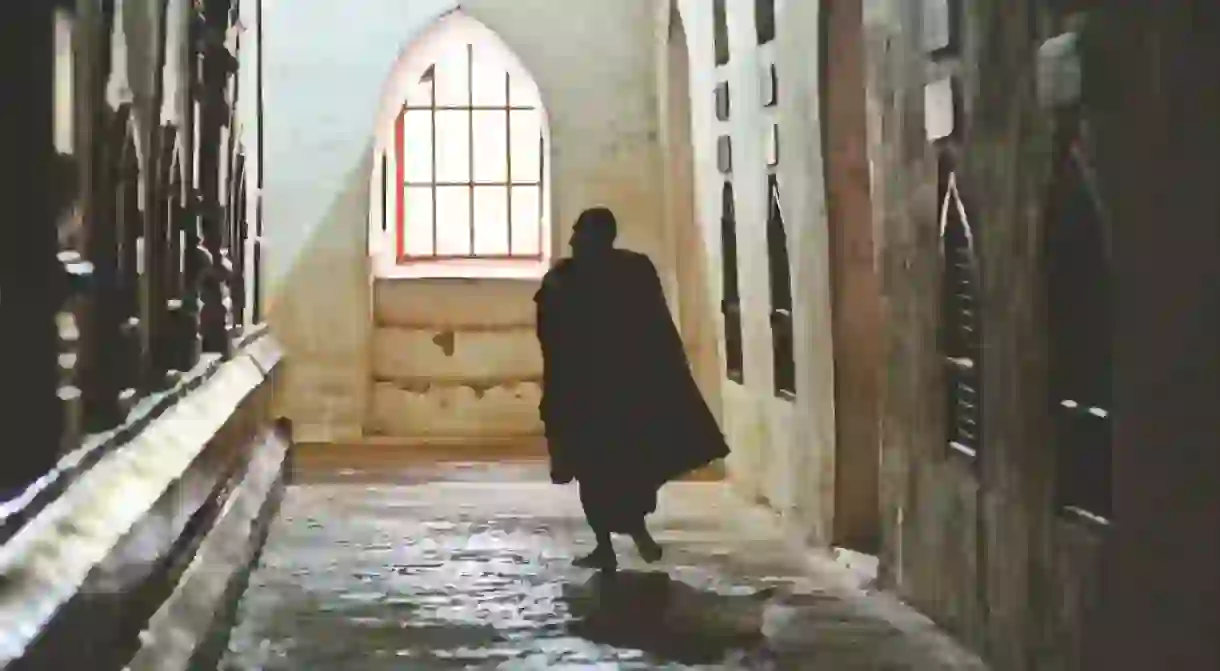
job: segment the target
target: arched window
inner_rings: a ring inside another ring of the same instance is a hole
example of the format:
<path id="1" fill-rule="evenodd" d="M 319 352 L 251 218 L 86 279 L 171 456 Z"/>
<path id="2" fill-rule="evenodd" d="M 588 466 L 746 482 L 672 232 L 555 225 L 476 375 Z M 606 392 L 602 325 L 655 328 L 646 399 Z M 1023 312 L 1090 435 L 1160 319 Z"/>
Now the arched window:
<path id="1" fill-rule="evenodd" d="M 942 260 L 941 345 L 947 368 L 946 412 L 948 445 L 951 449 L 971 457 L 977 457 L 981 444 L 981 400 L 980 321 L 978 317 L 978 267 L 974 233 L 958 190 L 955 173 L 948 157 L 940 158 L 938 194 Z"/>
<path id="2" fill-rule="evenodd" d="M 1046 245 L 1049 333 L 1049 383 L 1055 427 L 1057 460 L 1057 497 L 1060 508 L 1092 518 L 1108 520 L 1111 516 L 1112 351 L 1112 274 L 1102 210 L 1090 178 L 1089 165 L 1078 136 L 1076 123 L 1069 122 L 1062 135 L 1048 200 Z"/>
<path id="3" fill-rule="evenodd" d="M 114 201 L 114 257 L 102 262 L 113 266 L 115 291 L 111 295 L 112 303 L 104 309 L 113 311 L 106 319 L 117 319 L 119 340 L 116 344 L 111 372 L 121 383 L 119 395 L 125 404 L 132 403 L 140 388 L 144 354 L 141 343 L 142 315 L 140 286 L 145 264 L 144 213 L 141 208 L 141 191 L 142 167 L 136 139 L 137 128 L 133 121 L 134 110 L 131 104 L 124 104 L 112 119 L 112 145 L 116 161 L 110 166 L 114 171 L 112 184 Z"/>
<path id="4" fill-rule="evenodd" d="M 794 396 L 796 392 L 792 308 L 793 308 L 787 235 L 781 209 L 779 188 L 777 176 L 772 174 L 768 176 L 768 207 L 767 230 L 771 302 L 771 321 L 773 352 L 773 368 L 774 390 L 777 395 L 788 397 Z"/>
<path id="5" fill-rule="evenodd" d="M 495 34 L 470 18 L 457 14 L 447 17 L 408 54 L 398 71 L 401 106 L 394 119 L 390 153 L 394 168 L 390 203 L 384 203 L 393 221 L 396 263 L 453 262 L 470 259 L 543 262 L 549 249 L 546 198 L 546 118 L 537 86 Z"/>
<path id="6" fill-rule="evenodd" d="M 744 357 L 742 335 L 742 321 L 738 274 L 737 243 L 734 192 L 731 182 L 725 181 L 722 191 L 722 209 L 721 226 L 723 294 L 722 307 L 726 353 L 726 373 L 728 378 L 738 382 L 743 382 Z"/>

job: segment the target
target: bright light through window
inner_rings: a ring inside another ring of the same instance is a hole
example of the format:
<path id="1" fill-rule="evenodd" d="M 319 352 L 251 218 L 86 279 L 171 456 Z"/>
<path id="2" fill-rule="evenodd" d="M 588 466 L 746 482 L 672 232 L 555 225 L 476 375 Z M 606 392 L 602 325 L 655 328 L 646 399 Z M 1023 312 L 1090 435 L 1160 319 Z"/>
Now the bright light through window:
<path id="1" fill-rule="evenodd" d="M 542 260 L 545 234 L 544 209 L 545 144 L 542 109 L 534 86 L 498 60 L 493 50 L 464 39 L 448 43 L 436 58 L 413 73 L 402 110 L 396 117 L 394 143 L 398 188 L 393 206 L 397 225 L 397 256 L 399 263 L 465 259 L 505 259 Z"/>

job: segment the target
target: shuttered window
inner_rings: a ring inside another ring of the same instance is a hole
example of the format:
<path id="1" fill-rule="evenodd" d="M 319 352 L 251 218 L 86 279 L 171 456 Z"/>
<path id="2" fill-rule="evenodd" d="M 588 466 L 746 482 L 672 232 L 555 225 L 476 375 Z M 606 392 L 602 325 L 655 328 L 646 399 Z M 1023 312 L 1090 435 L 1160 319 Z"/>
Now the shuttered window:
<path id="1" fill-rule="evenodd" d="M 942 264 L 941 345 L 946 368 L 946 419 L 948 443 L 952 450 L 976 458 L 981 447 L 982 427 L 981 362 L 980 358 L 981 326 L 979 316 L 978 265 L 974 233 L 957 186 L 956 176 L 947 157 L 942 157 L 939 169 L 938 189 L 939 197 Z"/>

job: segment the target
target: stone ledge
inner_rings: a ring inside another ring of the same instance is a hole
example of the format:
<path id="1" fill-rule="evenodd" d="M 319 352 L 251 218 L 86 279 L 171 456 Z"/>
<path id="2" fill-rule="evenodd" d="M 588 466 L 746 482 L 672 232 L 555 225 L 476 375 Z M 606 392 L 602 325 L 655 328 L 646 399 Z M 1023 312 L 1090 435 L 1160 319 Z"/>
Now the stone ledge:
<path id="1" fill-rule="evenodd" d="M 300 476 L 302 480 L 311 480 L 319 476 L 341 474 L 364 481 L 394 480 L 397 472 L 420 464 L 462 462 L 515 463 L 546 463 L 549 459 L 545 437 L 539 436 L 526 436 L 495 439 L 409 439 L 394 437 L 367 437 L 358 440 L 327 442 L 297 442 L 293 449 L 293 464 L 294 478 Z M 678 479 L 680 481 L 713 482 L 725 480 L 726 472 L 724 462 L 715 462 Z M 547 469 L 544 464 L 539 471 L 539 478 L 547 478 Z"/>
<path id="2" fill-rule="evenodd" d="M 219 621 L 221 627 L 231 606 L 225 597 L 232 592 L 230 585 L 245 578 L 242 572 L 250 569 L 268 524 L 259 525 L 260 520 L 268 522 L 274 511 L 278 488 L 283 486 L 284 463 L 287 457 L 288 442 L 274 431 L 266 431 L 235 496 L 229 499 L 217 521 L 206 535 L 197 552 L 182 576 L 178 587 L 149 621 L 149 626 L 141 635 L 141 646 L 126 669 L 132 671 L 167 671 L 191 668 L 192 661 L 212 667 L 216 660 L 201 660 L 195 655 Z"/>
<path id="3" fill-rule="evenodd" d="M 177 388 L 146 402 L 126 425 L 67 456 L 57 470 L 62 489 L 35 510 L 24 508 L 27 514 L 0 549 L 0 668 L 45 668 L 46 659 L 77 657 L 96 669 L 120 668 L 127 660 L 110 659 L 136 647 L 136 641 L 122 640 L 132 626 L 143 627 L 140 614 L 166 589 L 173 589 L 178 578 L 175 566 L 191 559 L 179 556 L 197 547 L 195 535 L 206 534 L 214 521 L 206 514 L 208 505 L 224 506 L 233 494 L 228 473 L 241 474 L 253 449 L 249 441 L 260 424 L 270 424 L 271 374 L 277 372 L 281 356 L 274 341 L 257 331 L 231 360 L 207 359 Z M 207 525 L 198 530 L 191 523 Z"/>

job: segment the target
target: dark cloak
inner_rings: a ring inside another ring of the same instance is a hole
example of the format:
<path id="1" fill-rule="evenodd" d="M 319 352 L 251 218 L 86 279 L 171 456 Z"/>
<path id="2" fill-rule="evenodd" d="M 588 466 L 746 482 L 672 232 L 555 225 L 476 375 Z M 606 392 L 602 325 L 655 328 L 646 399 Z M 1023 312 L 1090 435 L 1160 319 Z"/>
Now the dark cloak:
<path id="1" fill-rule="evenodd" d="M 665 483 L 728 455 L 727 444 L 692 375 L 682 341 L 668 309 L 656 269 L 646 255 L 617 249 L 589 258 L 565 259 L 548 272 L 537 295 L 537 330 L 545 365 L 540 413 L 545 424 L 553 472 L 564 481 L 569 475 L 580 481 L 582 503 L 591 523 L 625 532 L 655 509 L 657 489 Z"/>

